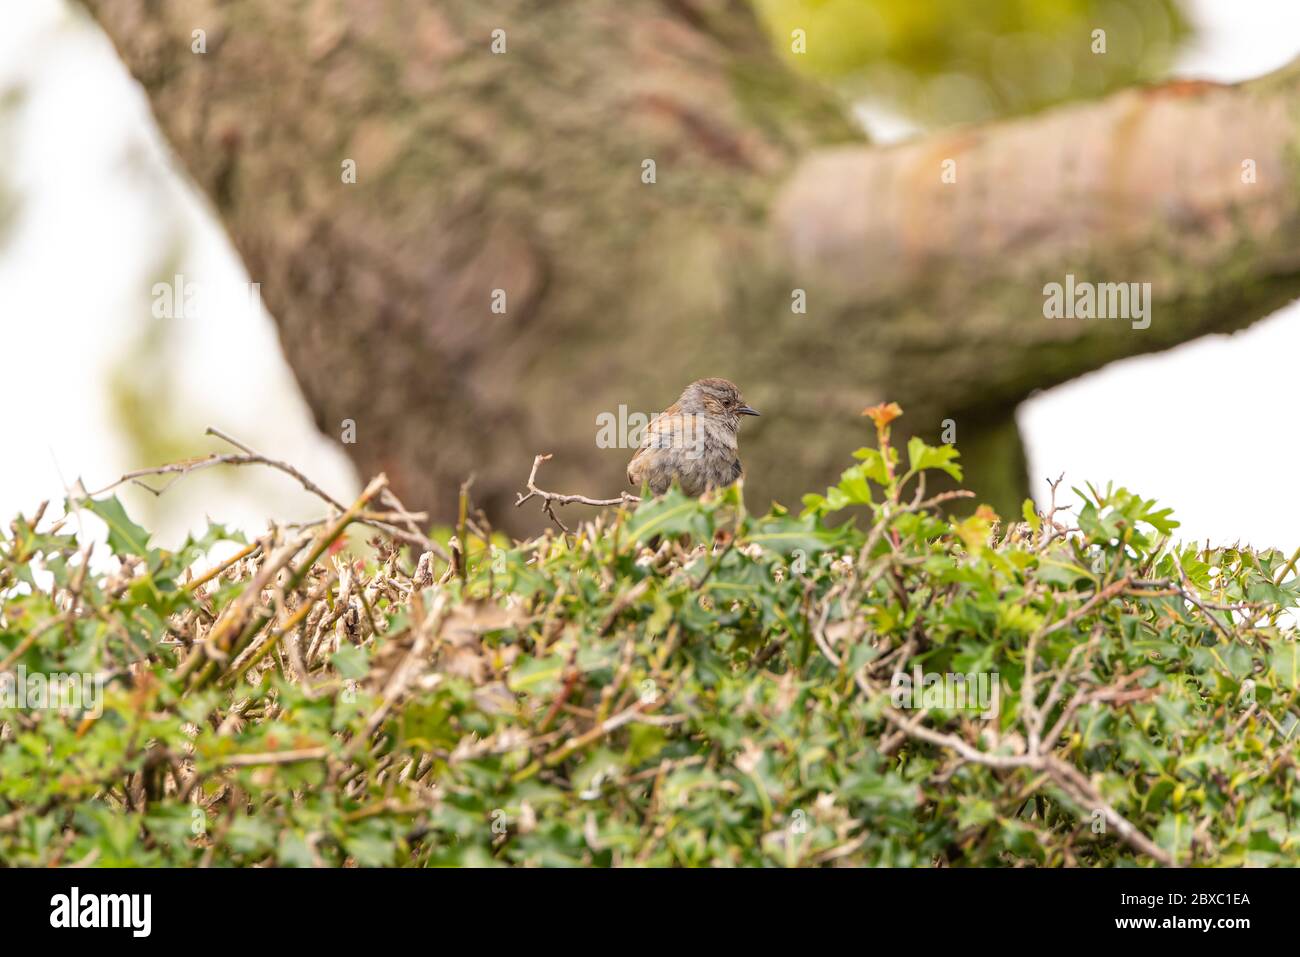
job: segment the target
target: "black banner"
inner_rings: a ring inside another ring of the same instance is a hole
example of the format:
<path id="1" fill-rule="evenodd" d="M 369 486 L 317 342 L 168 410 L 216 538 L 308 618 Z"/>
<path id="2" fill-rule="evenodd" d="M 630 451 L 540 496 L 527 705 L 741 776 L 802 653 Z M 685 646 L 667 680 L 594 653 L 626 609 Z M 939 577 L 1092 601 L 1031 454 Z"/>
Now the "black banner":
<path id="1" fill-rule="evenodd" d="M 733 945 L 749 939 L 770 945 L 772 933 L 874 937 L 883 932 L 922 944 L 943 944 L 1044 931 L 1073 940 L 1140 938 L 1182 940 L 1194 934 L 1226 943 L 1260 931 L 1281 933 L 1295 907 L 1293 874 L 1280 870 L 918 870 L 722 871 L 358 870 L 311 871 L 254 869 L 245 870 L 0 870 L 0 900 L 5 901 L 6 925 L 16 936 L 110 938 L 127 946 L 227 940 L 248 930 L 258 943 L 345 945 L 412 938 L 446 927 L 499 944 L 514 938 L 533 942 L 554 933 L 598 934 L 606 941 L 646 939 L 664 930 L 663 921 L 689 920 L 691 939 Z"/>

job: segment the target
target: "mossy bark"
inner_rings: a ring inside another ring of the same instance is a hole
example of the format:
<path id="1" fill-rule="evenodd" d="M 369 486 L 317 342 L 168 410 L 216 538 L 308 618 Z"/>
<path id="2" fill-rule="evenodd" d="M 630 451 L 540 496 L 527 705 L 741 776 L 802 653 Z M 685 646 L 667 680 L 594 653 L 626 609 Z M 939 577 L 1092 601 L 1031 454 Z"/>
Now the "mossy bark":
<path id="1" fill-rule="evenodd" d="M 1012 413 L 1023 396 L 1122 356 L 1162 348 L 1210 331 L 1240 328 L 1293 297 L 1300 279 L 1294 70 L 1243 88 L 1177 85 L 881 151 L 865 144 L 829 93 L 799 79 L 774 50 L 744 0 L 447 0 L 434 6 L 390 0 L 186 0 L 83 0 L 117 44 L 185 168 L 213 202 L 277 322 L 283 347 L 323 433 L 338 436 L 343 419 L 356 420 L 357 442 L 346 447 L 363 473 L 386 470 L 408 502 L 448 519 L 465 476 L 494 521 L 523 532 L 534 520 L 509 508 L 536 451 L 554 452 L 543 485 L 593 495 L 615 495 L 631 451 L 597 448 L 597 415 L 619 409 L 656 413 L 695 377 L 728 376 L 764 414 L 740 435 L 752 508 L 830 483 L 866 435 L 858 411 L 883 398 L 903 403 L 907 428 L 937 440 L 945 418 L 955 419 L 973 487 L 1005 512 L 1024 493 L 1024 465 Z M 1042 286 L 1070 272 L 1095 282 L 1152 281 L 1156 308 L 1151 326 L 1044 320 Z M 1241 183 L 1241 161 L 1255 159 L 1259 182 Z M 956 159 L 957 183 L 941 182 L 941 162 Z M 193 30 L 207 30 L 207 54 L 192 53 Z M 791 310 L 792 290 L 807 292 L 807 314 Z M 506 314 L 492 312 L 494 289 L 506 291 Z M 505 30 L 506 53 L 492 52 L 493 30 Z M 358 182 L 344 183 L 341 165 L 354 159 Z M 656 182 L 643 182 L 644 161 L 655 161 Z"/>

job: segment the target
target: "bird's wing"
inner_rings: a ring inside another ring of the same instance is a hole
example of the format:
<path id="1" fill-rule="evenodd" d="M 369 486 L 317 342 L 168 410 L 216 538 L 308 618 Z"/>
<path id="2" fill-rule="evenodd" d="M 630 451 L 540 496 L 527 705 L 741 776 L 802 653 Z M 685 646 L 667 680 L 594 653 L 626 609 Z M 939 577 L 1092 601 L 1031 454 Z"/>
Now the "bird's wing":
<path id="1" fill-rule="evenodd" d="M 627 467 L 627 477 L 629 485 L 638 487 L 642 484 L 639 480 L 645 464 L 643 453 L 645 450 L 644 446 L 634 454 Z"/>
<path id="2" fill-rule="evenodd" d="M 685 448 L 688 443 L 697 441 L 699 434 L 696 415 L 677 413 L 674 406 L 650 422 L 645 428 L 639 448 L 628 464 L 628 483 L 638 487 L 645 479 L 644 473 L 655 451 L 664 449 Z"/>

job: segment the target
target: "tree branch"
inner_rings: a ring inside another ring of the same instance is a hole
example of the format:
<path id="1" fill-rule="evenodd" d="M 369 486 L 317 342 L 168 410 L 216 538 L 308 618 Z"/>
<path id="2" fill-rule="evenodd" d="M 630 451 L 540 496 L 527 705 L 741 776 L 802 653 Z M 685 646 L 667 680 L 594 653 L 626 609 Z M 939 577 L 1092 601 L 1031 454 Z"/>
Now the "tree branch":
<path id="1" fill-rule="evenodd" d="M 1300 295 L 1300 124 L 1291 108 L 1300 95 L 1300 60 L 1271 75 L 1242 85 L 1178 82 L 1123 91 L 1100 101 L 1070 106 L 1023 119 L 937 133 L 890 149 L 856 146 L 814 151 L 798 167 L 777 199 L 774 232 L 808 295 L 840 310 L 838 348 L 857 355 L 859 346 L 889 342 L 889 365 L 881 367 L 890 395 L 915 408 L 917 395 L 942 406 L 1010 403 L 1125 356 L 1162 349 L 1201 335 L 1242 329 Z M 1065 282 L 1066 273 L 1091 283 L 1151 282 L 1150 328 L 1140 329 L 1127 319 L 1044 318 L 1044 285 Z"/>
<path id="2" fill-rule="evenodd" d="M 562 494 L 545 491 L 538 488 L 535 483 L 538 470 L 542 462 L 551 460 L 552 454 L 536 454 L 527 483 L 527 494 L 517 493 L 516 507 L 520 506 L 531 499 L 539 497 L 542 501 L 542 509 L 562 531 L 568 532 L 568 528 L 559 520 L 554 511 L 555 505 L 582 504 L 598 507 L 605 507 L 623 505 L 634 505 L 641 500 L 637 497 L 625 492 L 620 493 L 620 497 L 609 499 L 595 499 L 580 495 Z"/>

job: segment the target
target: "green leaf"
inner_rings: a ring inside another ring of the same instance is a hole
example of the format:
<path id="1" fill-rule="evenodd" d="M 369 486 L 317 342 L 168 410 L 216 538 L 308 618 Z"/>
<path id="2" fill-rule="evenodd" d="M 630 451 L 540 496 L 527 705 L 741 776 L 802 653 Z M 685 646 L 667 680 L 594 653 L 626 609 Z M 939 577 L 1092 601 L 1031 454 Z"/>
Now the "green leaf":
<path id="1" fill-rule="evenodd" d="M 564 670 L 565 662 L 561 656 L 554 655 L 543 658 L 523 657 L 511 668 L 507 683 L 510 690 L 519 693 L 526 692 L 533 695 L 549 695 L 558 690 L 560 678 Z"/>
<path id="2" fill-rule="evenodd" d="M 744 537 L 744 541 L 755 544 L 782 556 L 788 556 L 799 550 L 809 555 L 833 548 L 845 539 L 844 529 L 826 529 L 814 514 L 800 517 L 784 516 L 766 517 L 755 522 L 751 530 Z"/>
<path id="3" fill-rule="evenodd" d="M 300 833 L 292 831 L 285 831 L 280 834 L 276 856 L 279 866 L 286 867 L 306 868 L 313 867 L 315 863 L 309 846 L 304 838 Z"/>
<path id="4" fill-rule="evenodd" d="M 351 680 L 358 680 L 366 676 L 369 670 L 368 654 L 364 648 L 350 644 L 343 644 L 331 658 L 331 662 L 342 677 Z"/>
<path id="5" fill-rule="evenodd" d="M 124 554 L 146 557 L 150 554 L 148 533 L 128 517 L 124 508 L 115 495 L 99 500 L 86 500 L 82 503 L 108 526 L 108 544 L 115 554 Z"/>
<path id="6" fill-rule="evenodd" d="M 392 865 L 395 851 L 394 843 L 378 835 L 364 834 L 344 841 L 344 848 L 360 867 L 386 867 Z"/>
<path id="7" fill-rule="evenodd" d="M 695 533 L 701 537 L 710 528 L 706 508 L 699 500 L 687 497 L 675 484 L 661 499 L 642 503 L 625 524 L 624 536 L 629 540 L 644 542 L 656 536 Z"/>
<path id="8" fill-rule="evenodd" d="M 846 477 L 852 471 L 882 486 L 888 484 L 888 473 L 884 457 L 878 449 L 863 447 L 853 453 L 854 457 L 861 460 L 861 464 L 845 472 Z"/>
<path id="9" fill-rule="evenodd" d="M 911 470 L 920 471 L 931 469 L 941 470 L 958 482 L 962 479 L 962 469 L 954 460 L 959 457 L 959 452 L 951 445 L 936 447 L 929 446 L 917 436 L 909 438 L 908 449 L 909 461 Z"/>
<path id="10" fill-rule="evenodd" d="M 1269 662 L 1272 669 L 1284 687 L 1294 690 L 1300 688 L 1300 645 L 1293 641 L 1278 644 L 1273 650 L 1270 656 Z"/>

